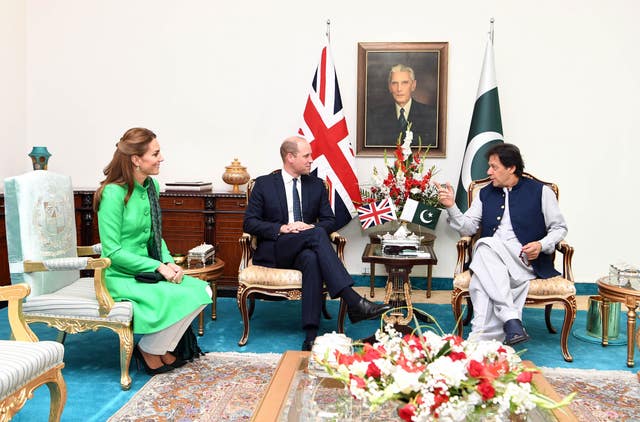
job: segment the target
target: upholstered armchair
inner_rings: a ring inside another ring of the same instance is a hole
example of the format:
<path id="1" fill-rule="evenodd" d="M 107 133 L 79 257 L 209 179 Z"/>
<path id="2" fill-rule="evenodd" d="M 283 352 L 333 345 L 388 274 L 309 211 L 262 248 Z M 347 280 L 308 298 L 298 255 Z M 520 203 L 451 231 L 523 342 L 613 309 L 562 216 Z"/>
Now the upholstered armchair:
<path id="1" fill-rule="evenodd" d="M 243 321 L 243 333 L 238 345 L 243 346 L 247 343 L 250 330 L 250 320 L 255 307 L 255 294 L 263 298 L 283 298 L 287 300 L 300 300 L 302 293 L 302 274 L 299 270 L 271 268 L 252 264 L 252 258 L 257 245 L 256 237 L 244 232 L 239 240 L 242 253 L 239 269 L 237 297 L 237 302 Z M 335 231 L 330 237 L 332 242 L 336 247 L 336 252 L 343 263 L 344 261 L 344 248 L 347 240 Z M 346 313 L 346 306 L 341 299 L 338 323 L 338 331 L 342 333 L 344 329 L 343 325 Z M 327 293 L 325 290 L 323 304 L 323 314 L 326 319 L 332 319 L 326 308 L 326 297 Z M 252 178 L 247 185 L 247 202 L 256 180 Z"/>
<path id="2" fill-rule="evenodd" d="M 58 339 L 63 344 L 66 335 L 104 328 L 114 331 L 119 337 L 120 345 L 121 387 L 125 390 L 130 389 L 131 381 L 129 367 L 133 349 L 132 306 L 130 302 L 114 302 L 105 286 L 104 271 L 110 264 L 109 258 L 90 258 L 101 253 L 98 247 L 77 247 L 74 199 L 71 181 L 69 177 L 43 170 L 38 170 L 5 180 L 5 209 L 9 262 L 12 284 L 27 282 L 31 290 L 22 307 L 24 318 L 27 323 L 41 322 L 60 331 Z M 80 270 L 93 270 L 94 277 L 81 277 Z"/>
<path id="3" fill-rule="evenodd" d="M 573 359 L 568 350 L 568 337 L 577 313 L 576 296 L 576 291 L 573 279 L 572 264 L 573 248 L 563 241 L 556 245 L 556 251 L 563 253 L 562 275 L 548 279 L 535 279 L 531 281 L 525 304 L 538 305 L 545 305 L 545 321 L 548 331 L 553 334 L 557 333 L 551 322 L 551 313 L 554 302 L 564 306 L 565 312 L 560 338 L 561 350 L 565 361 L 571 362 Z M 471 274 L 468 268 L 472 258 L 473 247 L 478 235 L 471 237 L 462 237 L 457 244 L 458 256 L 454 276 L 452 297 L 451 301 L 455 320 L 457 321 L 457 332 L 461 337 L 463 330 L 463 324 L 467 325 L 471 320 L 473 309 L 469 294 L 469 285 L 471 278 Z M 468 203 L 470 204 L 482 188 L 490 183 L 489 177 L 471 182 L 468 192 Z M 539 181 L 550 187 L 559 199 L 559 189 L 556 184 L 539 180 L 525 172 L 523 176 Z M 462 322 L 462 302 L 466 297 L 468 305 L 467 316 Z"/>
<path id="4" fill-rule="evenodd" d="M 22 299 L 29 294 L 30 288 L 26 283 L 16 285 L 0 287 L 0 301 L 8 301 L 8 315 L 12 336 L 16 341 L 0 340 L 0 407 L 0 422 L 9 421 L 25 404 L 27 399 L 32 398 L 34 390 L 46 384 L 50 392 L 50 406 L 49 421 L 59 421 L 65 405 L 67 394 L 66 385 L 61 372 L 63 366 L 64 348 L 60 343 L 49 341 L 40 341 L 25 322 L 22 313 Z"/>

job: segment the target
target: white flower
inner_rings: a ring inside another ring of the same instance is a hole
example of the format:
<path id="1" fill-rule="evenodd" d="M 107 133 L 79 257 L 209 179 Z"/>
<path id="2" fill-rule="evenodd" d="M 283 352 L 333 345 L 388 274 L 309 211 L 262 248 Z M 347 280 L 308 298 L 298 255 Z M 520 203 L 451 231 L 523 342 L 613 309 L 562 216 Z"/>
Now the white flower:
<path id="1" fill-rule="evenodd" d="M 404 394 L 408 394 L 414 391 L 419 391 L 421 383 L 419 379 L 421 372 L 409 372 L 399 367 L 396 367 L 396 370 L 393 372 L 394 384 L 397 391 Z"/>
<path id="2" fill-rule="evenodd" d="M 403 142 L 402 147 L 403 159 L 406 160 L 409 155 L 410 155 L 412 151 L 411 148 L 411 144 L 413 139 L 413 135 L 412 131 L 407 130 Z"/>

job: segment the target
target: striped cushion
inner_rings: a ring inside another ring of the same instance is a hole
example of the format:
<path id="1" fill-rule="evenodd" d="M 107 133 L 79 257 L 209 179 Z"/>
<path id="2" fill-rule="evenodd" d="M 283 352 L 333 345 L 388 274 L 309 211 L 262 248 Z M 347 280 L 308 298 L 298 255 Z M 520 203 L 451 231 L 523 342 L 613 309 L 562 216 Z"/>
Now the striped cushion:
<path id="1" fill-rule="evenodd" d="M 568 297 L 576 294 L 576 291 L 574 283 L 560 276 L 556 276 L 548 279 L 535 279 L 531 280 L 527 296 L 531 298 L 539 297 L 552 296 Z M 468 270 L 455 275 L 453 284 L 455 289 L 468 290 L 471 277 L 470 271 Z"/>
<path id="2" fill-rule="evenodd" d="M 76 282 L 53 293 L 40 295 L 33 297 L 29 296 L 27 301 L 23 304 L 23 312 L 26 316 L 65 317 L 71 317 L 79 319 L 123 322 L 128 324 L 132 319 L 133 311 L 131 302 L 116 302 L 112 308 L 107 318 L 100 317 L 99 312 L 99 306 L 96 298 L 93 278 L 80 278 Z"/>
<path id="3" fill-rule="evenodd" d="M 248 286 L 261 286 L 287 288 L 302 288 L 302 274 L 299 270 L 272 268 L 256 265 L 250 265 L 239 272 L 239 282 Z"/>
<path id="4" fill-rule="evenodd" d="M 28 382 L 42 374 L 54 366 L 62 362 L 64 355 L 64 348 L 62 344 L 51 341 L 28 342 L 16 341 L 0 340 L 0 380 L 0 400 L 13 393 Z"/>

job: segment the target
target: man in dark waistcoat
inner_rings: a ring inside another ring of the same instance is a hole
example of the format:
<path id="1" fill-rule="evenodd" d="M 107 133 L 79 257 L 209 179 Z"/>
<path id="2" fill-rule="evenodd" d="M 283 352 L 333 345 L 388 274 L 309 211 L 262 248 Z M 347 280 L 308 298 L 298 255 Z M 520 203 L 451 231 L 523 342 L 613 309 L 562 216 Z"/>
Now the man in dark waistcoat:
<path id="1" fill-rule="evenodd" d="M 450 184 L 438 185 L 440 202 L 447 208 L 449 225 L 464 236 L 472 236 L 481 228 L 481 235 L 476 243 L 470 267 L 472 274 L 469 290 L 474 309 L 470 338 L 477 340 L 497 339 L 510 346 L 530 339 L 522 324 L 522 312 L 530 281 L 535 278 L 550 278 L 560 274 L 554 268 L 552 257 L 555 245 L 563 239 L 567 232 L 567 226 L 559 208 L 556 196 L 550 188 L 539 182 L 522 176 L 524 165 L 519 149 L 515 145 L 504 143 L 490 148 L 486 155 L 489 165 L 487 172 L 492 182 L 483 188 L 463 215 L 455 204 L 455 196 Z"/>

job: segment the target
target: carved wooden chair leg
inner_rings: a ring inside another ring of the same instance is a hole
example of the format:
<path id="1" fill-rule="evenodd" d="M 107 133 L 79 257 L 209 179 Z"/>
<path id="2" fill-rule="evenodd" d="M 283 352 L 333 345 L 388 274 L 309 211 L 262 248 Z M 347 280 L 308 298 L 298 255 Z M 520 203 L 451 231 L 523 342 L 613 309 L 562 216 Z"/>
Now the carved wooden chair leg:
<path id="1" fill-rule="evenodd" d="M 465 296 L 462 292 L 453 297 L 452 304 L 454 319 L 456 322 L 456 329 L 458 337 L 463 335 L 463 324 L 461 320 L 462 318 L 462 308 L 461 303 Z"/>
<path id="2" fill-rule="evenodd" d="M 126 391 L 130 389 L 132 382 L 129 371 L 134 345 L 133 347 L 134 341 L 132 329 L 130 327 L 114 328 L 113 330 L 119 336 L 120 348 L 121 381 L 120 382 L 122 390 Z"/>
<path id="3" fill-rule="evenodd" d="M 551 313 L 553 305 L 554 304 L 547 304 L 545 307 L 545 320 L 547 328 L 550 333 L 555 334 L 557 333 L 557 331 L 553 326 L 551 320 Z"/>
<path id="4" fill-rule="evenodd" d="M 471 297 L 467 297 L 467 311 L 466 316 L 463 322 L 463 326 L 468 326 L 470 323 L 472 319 L 473 315 L 473 304 L 470 298 Z"/>
<path id="5" fill-rule="evenodd" d="M 254 312 L 255 308 L 255 298 L 252 296 L 250 296 L 247 298 L 249 302 L 248 313 L 248 317 L 251 318 Z"/>
<path id="6" fill-rule="evenodd" d="M 564 301 L 565 313 L 564 320 L 562 328 L 561 337 L 561 348 L 564 359 L 568 362 L 572 362 L 573 358 L 568 349 L 568 337 L 575 319 L 577 306 L 574 297 Z"/>
<path id="7" fill-rule="evenodd" d="M 344 333 L 344 324 L 347 312 L 347 306 L 344 300 L 340 298 L 340 304 L 338 318 L 338 333 Z"/>
<path id="8" fill-rule="evenodd" d="M 245 290 L 239 293 L 237 300 L 239 309 L 243 322 L 243 333 L 238 345 L 243 347 L 247 342 L 250 329 L 250 316 L 247 305 L 247 291 Z M 249 300 L 253 301 L 253 296 Z"/>
<path id="9" fill-rule="evenodd" d="M 60 421 L 67 397 L 67 393 L 66 384 L 62 376 L 61 370 L 59 368 L 55 374 L 54 378 L 49 382 L 46 383 L 50 393 L 50 406 L 49 421 Z"/>
<path id="10" fill-rule="evenodd" d="M 327 306 L 327 292 L 324 292 L 323 294 L 322 305 L 322 312 L 325 319 L 332 319 L 332 317 L 330 313 L 329 313 L 326 304 Z"/>

